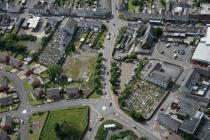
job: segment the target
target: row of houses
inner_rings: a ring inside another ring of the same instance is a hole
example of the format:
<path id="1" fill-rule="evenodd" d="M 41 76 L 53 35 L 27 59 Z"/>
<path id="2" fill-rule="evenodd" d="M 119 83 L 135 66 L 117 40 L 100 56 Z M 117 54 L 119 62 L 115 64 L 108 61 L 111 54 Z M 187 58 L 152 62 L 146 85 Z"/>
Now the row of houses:
<path id="1" fill-rule="evenodd" d="M 15 90 L 9 87 L 8 79 L 5 77 L 0 77 L 0 106 L 7 106 L 13 104 L 14 102 L 18 102 L 19 101 L 18 96 L 16 91 L 15 93 Z"/>
<path id="2" fill-rule="evenodd" d="M 151 21 L 149 20 L 162 21 L 167 22 L 184 23 L 194 23 L 200 21 L 205 23 L 209 23 L 210 21 L 210 15 L 198 15 L 200 14 L 192 15 L 180 15 L 164 14 L 156 14 L 152 13 L 154 14 L 144 13 L 136 13 L 124 12 L 125 15 L 127 20 L 138 21 L 136 20 L 141 20 L 147 22 Z"/>
<path id="3" fill-rule="evenodd" d="M 50 101 L 56 101 L 62 99 L 63 95 L 66 95 L 68 99 L 77 99 L 79 98 L 88 96 L 91 93 L 88 93 L 82 89 L 78 87 L 69 87 L 65 89 L 57 88 L 50 88 L 45 90 L 47 91 L 45 91 L 41 88 L 35 88 L 33 94 L 34 97 L 39 100 L 39 99 L 43 99 L 45 98 Z"/>
<path id="4" fill-rule="evenodd" d="M 10 13 L 17 14 L 22 12 L 24 7 L 22 7 L 24 6 L 20 4 L 18 5 L 13 4 L 6 2 L 8 1 L 0 1 L 0 12 L 6 13 Z"/>
<path id="5" fill-rule="evenodd" d="M 42 1 L 39 1 L 38 3 L 31 8 L 28 8 L 29 13 L 35 14 L 39 14 L 45 16 L 64 16 L 79 17 L 92 18 L 96 18 L 103 19 L 111 17 L 111 9 L 102 8 L 88 9 L 72 9 L 68 7 L 59 7 L 51 5 L 46 2 Z"/>
<path id="6" fill-rule="evenodd" d="M 0 63 L 3 63 L 8 65 L 19 70 L 20 68 L 21 70 L 21 68 L 23 65 L 24 64 L 20 61 L 8 55 L 6 55 L 2 53 L 0 53 Z"/>

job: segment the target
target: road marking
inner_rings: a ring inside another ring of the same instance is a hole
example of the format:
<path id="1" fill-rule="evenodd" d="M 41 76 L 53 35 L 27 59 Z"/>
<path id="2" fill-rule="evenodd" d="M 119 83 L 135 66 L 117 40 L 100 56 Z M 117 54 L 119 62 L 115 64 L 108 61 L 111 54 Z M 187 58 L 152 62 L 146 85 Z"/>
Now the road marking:
<path id="1" fill-rule="evenodd" d="M 103 106 L 102 109 L 104 112 L 106 110 L 106 106 Z"/>

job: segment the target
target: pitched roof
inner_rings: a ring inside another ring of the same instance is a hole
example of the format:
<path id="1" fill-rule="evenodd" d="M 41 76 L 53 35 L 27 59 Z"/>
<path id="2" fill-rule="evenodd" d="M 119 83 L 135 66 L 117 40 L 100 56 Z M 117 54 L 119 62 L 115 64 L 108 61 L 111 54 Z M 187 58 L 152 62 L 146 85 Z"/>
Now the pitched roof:
<path id="1" fill-rule="evenodd" d="M 167 114 L 160 113 L 158 116 L 157 120 L 160 124 L 169 129 L 174 131 L 175 129 L 177 131 L 179 127 L 181 124 L 180 122 L 172 118 Z"/>
<path id="2" fill-rule="evenodd" d="M 57 88 L 50 88 L 52 89 L 47 89 L 47 90 L 46 94 L 48 98 L 55 97 L 59 97 L 60 95 L 59 89 Z"/>
<path id="3" fill-rule="evenodd" d="M 13 97 L 14 96 L 10 95 L 8 96 L 7 96 L 0 98 L 0 106 L 3 105 L 9 105 L 13 103 Z"/>
<path id="4" fill-rule="evenodd" d="M 10 138 L 7 133 L 8 132 L 6 132 L 2 130 L 0 130 L 0 140 L 10 140 Z"/>
<path id="5" fill-rule="evenodd" d="M 1 124 L 3 126 L 7 125 L 8 126 L 12 126 L 12 117 L 8 115 L 4 115 L 6 116 L 3 116 Z"/>

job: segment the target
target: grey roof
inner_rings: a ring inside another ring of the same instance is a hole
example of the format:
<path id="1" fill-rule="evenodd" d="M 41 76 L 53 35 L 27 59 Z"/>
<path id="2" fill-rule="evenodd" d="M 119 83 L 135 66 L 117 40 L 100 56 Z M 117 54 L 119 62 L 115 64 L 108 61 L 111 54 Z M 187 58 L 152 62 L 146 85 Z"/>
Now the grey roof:
<path id="1" fill-rule="evenodd" d="M 6 131 L 0 130 L 0 140 L 10 140 L 10 138 L 7 133 Z"/>
<path id="2" fill-rule="evenodd" d="M 41 83 L 37 76 L 35 74 L 31 74 L 33 75 L 30 75 L 28 79 L 30 84 L 33 86 L 39 86 Z"/>
<path id="3" fill-rule="evenodd" d="M 5 63 L 8 59 L 9 61 L 9 56 L 4 54 L 0 53 L 0 63 Z"/>
<path id="4" fill-rule="evenodd" d="M 62 28 L 62 29 L 67 31 L 71 31 L 72 32 L 68 32 L 72 35 L 73 34 L 75 30 L 75 26 L 77 26 L 77 21 L 72 18 L 68 18 L 66 22 Z"/>
<path id="5" fill-rule="evenodd" d="M 40 88 L 35 88 L 33 94 L 35 97 L 40 97 L 41 94 L 44 94 L 44 90 Z"/>
<path id="6" fill-rule="evenodd" d="M 99 0 L 98 3 L 99 7 L 109 9 L 111 9 L 111 0 Z"/>
<path id="7" fill-rule="evenodd" d="M 82 19 L 78 22 L 79 26 L 84 27 L 88 27 L 92 28 L 96 27 L 100 28 L 102 26 L 102 22 L 98 20 L 84 19 Z"/>
<path id="8" fill-rule="evenodd" d="M 17 68 L 19 68 L 24 64 L 22 62 L 12 57 L 10 57 L 10 61 L 9 62 L 10 66 Z"/>
<path id="9" fill-rule="evenodd" d="M 105 16 L 111 12 L 111 10 L 110 9 L 102 8 L 96 8 L 96 11 L 94 15 L 99 16 Z"/>
<path id="10" fill-rule="evenodd" d="M 8 115 L 6 115 L 2 117 L 2 120 L 1 125 L 4 126 L 6 125 L 11 127 L 12 125 L 12 117 Z"/>
<path id="11" fill-rule="evenodd" d="M 8 83 L 6 79 L 4 77 L 0 77 L 0 88 L 8 87 Z"/>
<path id="12" fill-rule="evenodd" d="M 11 95 L 7 96 L 0 98 L 0 106 L 9 105 L 13 103 L 13 97 L 14 96 Z"/>
<path id="13" fill-rule="evenodd" d="M 149 75 L 152 71 L 157 70 L 159 70 L 161 68 L 161 64 L 159 62 L 155 61 L 154 61 L 150 63 L 151 66 L 148 70 L 148 71 L 146 75 Z"/>
<path id="14" fill-rule="evenodd" d="M 180 122 L 172 118 L 167 114 L 160 113 L 158 116 L 157 121 L 163 126 L 169 129 L 174 131 L 175 130 L 176 132 L 181 124 Z"/>
<path id="15" fill-rule="evenodd" d="M 48 98 L 55 98 L 53 97 L 57 98 L 55 97 L 60 97 L 60 93 L 58 88 L 50 88 L 52 89 L 47 89 L 47 90 L 46 94 Z"/>
<path id="16" fill-rule="evenodd" d="M 0 10 L 5 11 L 6 11 L 8 7 L 8 3 L 6 2 L 0 2 Z"/>
<path id="17" fill-rule="evenodd" d="M 165 82 L 167 82 L 167 83 L 171 81 L 172 78 L 173 77 L 165 73 L 154 70 L 150 75 L 150 77 L 151 77 L 158 80 Z"/>
<path id="18" fill-rule="evenodd" d="M 78 87 L 72 87 L 70 88 L 66 88 L 66 94 L 69 96 L 80 96 L 80 92 Z"/>
<path id="19" fill-rule="evenodd" d="M 179 129 L 185 132 L 190 134 L 194 134 L 194 133 L 198 126 L 201 120 L 200 118 L 196 118 L 192 117 L 194 118 L 189 118 L 184 120 L 182 124 L 180 125 Z"/>

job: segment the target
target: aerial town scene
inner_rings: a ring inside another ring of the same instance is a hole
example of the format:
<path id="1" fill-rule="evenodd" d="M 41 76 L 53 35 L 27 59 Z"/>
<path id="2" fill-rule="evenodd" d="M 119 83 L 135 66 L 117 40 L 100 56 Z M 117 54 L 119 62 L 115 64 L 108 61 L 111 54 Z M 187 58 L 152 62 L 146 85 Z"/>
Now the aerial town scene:
<path id="1" fill-rule="evenodd" d="M 210 0 L 205 0 L 0 0 L 0 140 L 210 140 Z"/>

